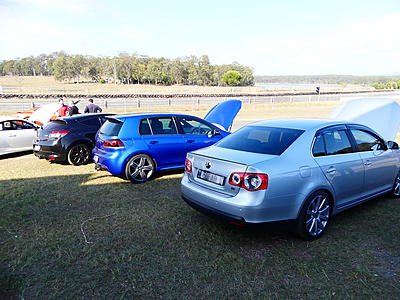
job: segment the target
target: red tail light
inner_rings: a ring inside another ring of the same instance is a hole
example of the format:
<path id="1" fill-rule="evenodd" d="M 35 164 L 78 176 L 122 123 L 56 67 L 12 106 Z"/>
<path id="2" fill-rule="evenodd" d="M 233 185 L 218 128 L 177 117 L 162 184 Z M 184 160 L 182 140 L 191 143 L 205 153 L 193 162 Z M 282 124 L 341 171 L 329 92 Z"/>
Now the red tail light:
<path id="1" fill-rule="evenodd" d="M 254 173 L 235 173 L 237 172 L 230 174 L 229 183 L 231 185 L 241 187 L 249 191 L 255 191 L 265 189 L 267 189 L 268 185 L 268 175 L 266 174 Z"/>
<path id="2" fill-rule="evenodd" d="M 185 164 L 185 171 L 191 173 L 192 173 L 192 162 L 188 159 L 186 159 Z"/>
<path id="3" fill-rule="evenodd" d="M 105 140 L 103 143 L 104 147 L 108 147 L 117 148 L 124 147 L 124 143 L 119 139 L 108 139 L 110 140 Z"/>
<path id="4" fill-rule="evenodd" d="M 52 138 L 59 138 L 63 137 L 69 133 L 71 131 L 65 130 L 61 130 L 57 131 L 54 131 L 49 134 L 49 137 Z"/>

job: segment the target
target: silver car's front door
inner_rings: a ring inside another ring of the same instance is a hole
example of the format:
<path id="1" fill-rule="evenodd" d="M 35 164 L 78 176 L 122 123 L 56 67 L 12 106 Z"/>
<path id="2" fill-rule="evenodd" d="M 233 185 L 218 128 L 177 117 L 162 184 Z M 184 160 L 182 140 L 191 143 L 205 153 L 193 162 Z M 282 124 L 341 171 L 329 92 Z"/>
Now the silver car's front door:
<path id="1" fill-rule="evenodd" d="M 6 153 L 22 151 L 28 150 L 32 149 L 33 141 L 35 130 L 33 125 L 22 120 L 11 120 L 9 121 L 3 121 L 1 129 L 1 144 L 2 152 Z"/>
<path id="2" fill-rule="evenodd" d="M 363 192 L 364 196 L 367 196 L 376 194 L 392 188 L 396 176 L 397 166 L 397 159 L 391 150 L 387 150 L 384 141 L 377 136 L 375 134 L 364 129 L 351 128 L 350 132 L 354 138 L 357 145 L 359 153 L 363 161 L 365 172 L 365 178 Z"/>
<path id="3" fill-rule="evenodd" d="M 364 182 L 364 167 L 363 162 L 358 153 L 353 152 L 353 148 L 347 135 L 345 127 L 334 127 L 336 128 L 326 130 L 320 133 L 317 137 L 314 144 L 314 150 L 319 143 L 320 152 L 313 150 L 315 159 L 327 179 L 330 183 L 335 193 L 335 197 L 336 205 L 339 209 L 354 201 L 358 200 L 362 191 Z"/>

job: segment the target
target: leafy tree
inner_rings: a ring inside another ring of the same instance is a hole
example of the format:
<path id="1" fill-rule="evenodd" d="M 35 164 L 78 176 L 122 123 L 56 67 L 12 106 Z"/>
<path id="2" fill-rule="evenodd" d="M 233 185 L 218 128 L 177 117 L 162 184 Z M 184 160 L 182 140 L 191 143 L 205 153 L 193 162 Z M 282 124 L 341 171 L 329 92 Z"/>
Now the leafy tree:
<path id="1" fill-rule="evenodd" d="M 230 86 L 234 86 L 239 85 L 240 82 L 242 78 L 242 75 L 237 71 L 232 70 L 228 71 L 224 74 L 222 79 L 225 84 Z"/>

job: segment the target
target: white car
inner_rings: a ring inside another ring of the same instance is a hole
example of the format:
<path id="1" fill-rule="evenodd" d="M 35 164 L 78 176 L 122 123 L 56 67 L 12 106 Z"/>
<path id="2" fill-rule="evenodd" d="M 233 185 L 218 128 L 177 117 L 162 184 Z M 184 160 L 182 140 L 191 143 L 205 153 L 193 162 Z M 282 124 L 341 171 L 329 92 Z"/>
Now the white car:
<path id="1" fill-rule="evenodd" d="M 0 155 L 2 155 L 10 153 L 27 151 L 32 150 L 33 141 L 35 134 L 36 125 L 30 122 L 13 117 L 7 116 L 0 116 Z"/>

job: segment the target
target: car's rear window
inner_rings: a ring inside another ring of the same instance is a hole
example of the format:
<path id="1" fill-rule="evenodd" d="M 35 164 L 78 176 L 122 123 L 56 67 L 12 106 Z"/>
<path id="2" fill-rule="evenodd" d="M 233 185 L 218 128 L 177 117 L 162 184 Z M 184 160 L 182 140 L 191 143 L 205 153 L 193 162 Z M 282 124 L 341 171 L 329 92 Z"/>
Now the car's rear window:
<path id="1" fill-rule="evenodd" d="M 102 126 L 99 131 L 102 134 L 109 136 L 117 136 L 123 124 L 121 121 L 112 119 L 108 119 Z"/>
<path id="2" fill-rule="evenodd" d="M 63 120 L 51 120 L 51 121 L 43 126 L 43 129 L 47 131 L 47 130 L 51 131 L 56 130 L 61 128 L 65 128 L 67 126 L 67 122 Z"/>
<path id="3" fill-rule="evenodd" d="M 216 144 L 216 146 L 229 149 L 258 153 L 276 155 L 281 155 L 304 131 L 302 130 L 283 128 L 254 126 L 247 126 L 226 137 Z"/>

